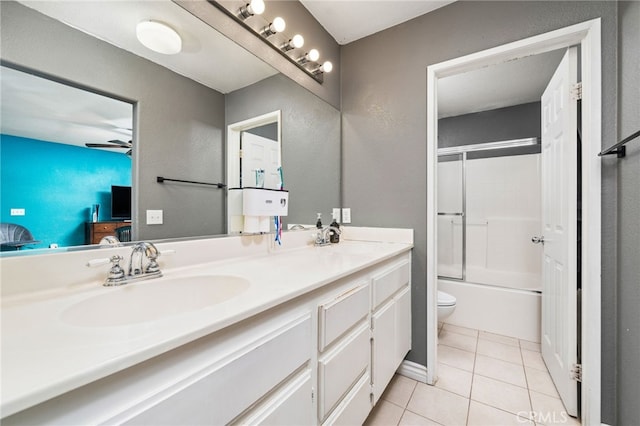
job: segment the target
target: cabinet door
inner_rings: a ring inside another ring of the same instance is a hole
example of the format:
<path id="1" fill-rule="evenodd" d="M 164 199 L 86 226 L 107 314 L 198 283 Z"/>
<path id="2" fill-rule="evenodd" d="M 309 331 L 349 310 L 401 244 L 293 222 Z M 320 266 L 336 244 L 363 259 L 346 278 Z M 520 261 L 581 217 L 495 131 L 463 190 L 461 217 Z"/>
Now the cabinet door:
<path id="1" fill-rule="evenodd" d="M 395 345 L 396 349 L 396 365 L 399 366 L 410 349 L 412 344 L 411 339 L 411 290 L 409 285 L 405 289 L 400 291 L 398 295 L 394 297 L 396 305 L 395 311 L 396 333 Z"/>
<path id="2" fill-rule="evenodd" d="M 393 299 L 381 307 L 372 317 L 373 340 L 372 357 L 372 377 L 374 400 L 374 404 L 377 403 L 385 388 L 393 376 L 398 366 L 395 345 L 396 326 L 395 321 L 395 302 Z"/>

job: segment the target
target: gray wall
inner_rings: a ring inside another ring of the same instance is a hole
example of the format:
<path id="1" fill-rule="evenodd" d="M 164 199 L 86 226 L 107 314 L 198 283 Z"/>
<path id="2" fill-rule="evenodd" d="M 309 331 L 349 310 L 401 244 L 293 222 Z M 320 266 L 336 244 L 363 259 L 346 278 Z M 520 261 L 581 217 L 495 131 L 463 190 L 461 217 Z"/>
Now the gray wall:
<path id="1" fill-rule="evenodd" d="M 230 124 L 277 110 L 281 110 L 282 120 L 282 160 L 285 188 L 290 191 L 290 205 L 289 216 L 283 219 L 283 224 L 314 224 L 317 212 L 321 212 L 328 225 L 332 207 L 340 207 L 340 112 L 319 98 L 281 74 L 279 74 L 247 87 L 226 95 L 226 123 Z"/>
<path id="2" fill-rule="evenodd" d="M 638 424 L 640 415 L 640 393 L 638 389 L 640 378 L 638 363 L 640 359 L 640 261 L 640 178 L 640 138 L 627 144 L 627 157 L 611 160 L 618 169 L 618 257 L 617 306 L 617 331 L 618 359 L 617 424 L 624 425 Z M 640 129 L 640 2 L 636 1 L 619 2 L 618 15 L 619 19 L 618 120 L 618 140 L 628 136 Z M 613 281 L 608 281 L 605 285 L 609 292 L 614 292 Z"/>
<path id="3" fill-rule="evenodd" d="M 438 119 L 438 148 L 502 141 L 536 137 L 540 138 L 541 130 L 541 102 L 533 102 L 524 104 L 491 110 Z M 540 144 L 536 145 L 513 148 L 505 148 L 497 150 L 472 152 L 468 153 L 468 159 L 540 153 Z"/>
<path id="4" fill-rule="evenodd" d="M 133 221 L 135 236 L 139 239 L 160 238 L 222 233 L 225 229 L 224 191 L 196 186 L 156 183 L 156 176 L 211 182 L 224 182 L 224 95 L 146 60 L 78 31 L 14 2 L 1 1 L 1 53 L 3 61 L 67 82 L 136 104 L 134 111 L 135 128 L 134 143 L 138 145 L 133 157 L 134 185 L 138 208 Z M 164 209 L 164 225 L 146 226 L 145 209 Z"/>
<path id="5" fill-rule="evenodd" d="M 351 207 L 354 224 L 415 228 L 415 248 L 413 256 L 413 348 L 408 359 L 422 364 L 426 364 L 426 242 L 429 237 L 426 233 L 426 69 L 429 65 L 598 17 L 602 18 L 603 124 L 603 141 L 612 141 L 616 138 L 617 6 L 616 2 L 527 2 L 523 1 L 503 2 L 461 1 L 449 5 L 434 12 L 345 46 L 342 50 L 343 173 L 343 206 Z M 602 318 L 603 353 L 602 374 L 602 418 L 603 422 L 615 423 L 616 355 L 609 336 L 615 335 L 615 300 L 617 229 L 616 199 L 617 169 L 603 168 L 602 201 L 603 205 Z M 640 381 L 637 368 L 629 371 L 631 383 Z M 631 247 L 629 255 L 637 261 L 639 249 Z M 638 213 L 634 206 L 630 213 Z M 634 184 L 625 180 L 624 185 Z"/>

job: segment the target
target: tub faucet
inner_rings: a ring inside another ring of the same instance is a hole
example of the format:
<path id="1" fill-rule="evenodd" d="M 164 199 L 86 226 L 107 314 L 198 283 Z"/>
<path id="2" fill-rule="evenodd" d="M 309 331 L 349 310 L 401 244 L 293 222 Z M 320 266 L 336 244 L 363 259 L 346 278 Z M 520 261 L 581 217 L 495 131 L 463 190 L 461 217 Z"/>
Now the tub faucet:
<path id="1" fill-rule="evenodd" d="M 332 231 L 338 234 L 342 233 L 339 229 L 333 226 L 327 226 L 319 230 L 316 234 L 315 246 L 324 246 L 330 244 L 330 234 Z"/>

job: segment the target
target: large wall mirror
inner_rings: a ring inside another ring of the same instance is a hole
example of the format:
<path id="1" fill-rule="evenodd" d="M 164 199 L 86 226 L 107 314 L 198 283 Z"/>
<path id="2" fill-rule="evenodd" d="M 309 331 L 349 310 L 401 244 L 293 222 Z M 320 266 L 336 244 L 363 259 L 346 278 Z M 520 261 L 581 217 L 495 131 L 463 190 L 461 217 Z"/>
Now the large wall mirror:
<path id="1" fill-rule="evenodd" d="M 86 94 L 117 102 L 130 108 L 129 123 L 111 122 L 103 117 L 95 119 L 94 130 L 117 132 L 96 137 L 78 136 L 81 146 L 75 149 L 117 157 L 130 167 L 128 178 L 110 178 L 103 167 L 91 167 L 85 160 L 72 161 L 77 167 L 77 175 L 68 175 L 68 192 L 79 193 L 73 185 L 91 178 L 104 181 L 95 198 L 88 197 L 73 207 L 64 202 L 54 203 L 47 213 L 25 208 L 24 216 L 11 214 L 11 209 L 21 209 L 23 205 L 2 202 L 1 222 L 32 223 L 33 238 L 41 243 L 22 247 L 21 253 L 37 253 L 53 244 L 74 246 L 83 242 L 41 232 L 45 228 L 54 229 L 63 219 L 52 219 L 52 209 L 71 224 L 66 224 L 82 234 L 91 220 L 93 204 L 100 205 L 98 221 L 111 220 L 111 185 L 132 187 L 131 222 L 133 240 L 148 240 L 216 235 L 226 233 L 226 190 L 210 186 L 173 182 L 157 183 L 157 176 L 194 181 L 224 183 L 226 178 L 226 125 L 277 110 L 281 111 L 282 161 L 286 187 L 290 192 L 289 214 L 284 223 L 312 223 L 316 212 L 328 212 L 339 206 L 340 164 L 340 112 L 333 107 L 255 57 L 176 4 L 170 1 L 84 2 L 23 2 L 7 1 L 2 3 L 1 28 L 2 34 L 1 55 L 3 70 L 0 79 L 21 72 L 80 89 Z M 183 52 L 169 57 L 148 51 L 135 40 L 135 25 L 146 18 L 170 22 L 183 38 Z M 86 119 L 88 109 L 78 102 L 75 111 L 59 108 L 59 126 L 70 131 L 70 124 Z M 43 196 L 27 182 L 2 175 L 2 197 L 8 188 L 21 185 L 22 192 L 36 201 Z M 12 137 L 57 143 L 56 138 L 45 135 L 12 134 L 3 109 L 3 143 Z M 147 210 L 163 210 L 162 225 L 147 224 Z M 86 143 L 110 144 L 109 140 L 127 144 L 121 149 L 86 147 Z M 35 160 L 27 151 L 16 153 L 26 164 Z"/>

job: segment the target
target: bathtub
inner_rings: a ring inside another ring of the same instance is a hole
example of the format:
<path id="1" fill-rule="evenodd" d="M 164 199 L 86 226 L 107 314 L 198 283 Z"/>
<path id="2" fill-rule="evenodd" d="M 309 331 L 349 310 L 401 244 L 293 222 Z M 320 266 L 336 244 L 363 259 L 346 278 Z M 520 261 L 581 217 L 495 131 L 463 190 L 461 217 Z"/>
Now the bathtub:
<path id="1" fill-rule="evenodd" d="M 451 316 L 446 319 L 446 323 L 513 337 L 539 343 L 541 332 L 541 292 L 539 288 L 535 289 L 512 288 L 466 282 L 439 278 L 438 283 L 438 290 L 444 291 L 453 295 L 457 300 L 456 309 Z"/>

